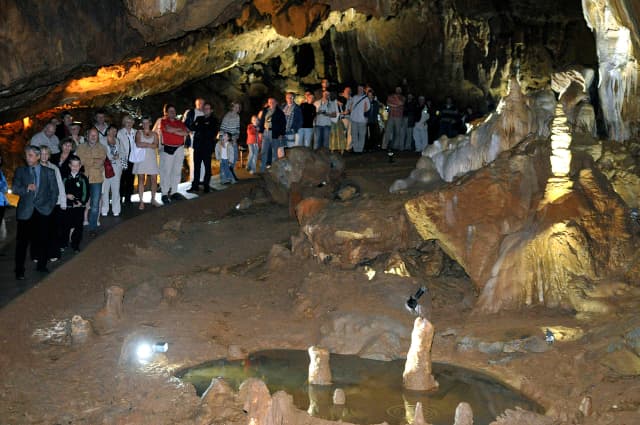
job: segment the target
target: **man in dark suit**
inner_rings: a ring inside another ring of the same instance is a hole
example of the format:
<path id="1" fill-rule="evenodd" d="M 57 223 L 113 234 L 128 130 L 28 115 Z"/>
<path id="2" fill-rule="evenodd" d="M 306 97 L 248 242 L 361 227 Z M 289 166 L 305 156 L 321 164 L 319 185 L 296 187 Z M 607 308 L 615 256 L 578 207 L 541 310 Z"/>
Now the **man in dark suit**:
<path id="1" fill-rule="evenodd" d="M 24 148 L 27 166 L 19 167 L 15 173 L 13 183 L 13 193 L 20 197 L 16 213 L 17 224 L 15 266 L 15 273 L 18 280 L 24 279 L 26 254 L 29 243 L 33 244 L 37 262 L 37 270 L 41 272 L 48 272 L 47 265 L 47 249 L 50 222 L 49 218 L 56 204 L 58 197 L 58 187 L 54 170 L 40 165 L 40 148 L 29 145 Z"/>

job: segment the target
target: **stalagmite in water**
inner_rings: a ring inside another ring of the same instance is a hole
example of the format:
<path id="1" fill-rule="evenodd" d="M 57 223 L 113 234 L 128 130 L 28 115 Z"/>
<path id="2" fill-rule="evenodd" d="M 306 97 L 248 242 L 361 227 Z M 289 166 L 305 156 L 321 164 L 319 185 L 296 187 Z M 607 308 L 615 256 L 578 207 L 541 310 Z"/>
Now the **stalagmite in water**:
<path id="1" fill-rule="evenodd" d="M 123 314 L 123 307 L 124 289 L 118 286 L 111 286 L 105 290 L 105 296 L 106 300 L 104 308 L 97 313 L 95 317 L 96 330 L 100 333 L 104 334 L 113 330 L 117 323 L 121 318 Z"/>
<path id="2" fill-rule="evenodd" d="M 329 358 L 330 354 L 328 350 L 315 346 L 313 346 L 308 349 L 310 359 L 308 376 L 310 385 L 330 385 L 332 381 L 332 377 L 329 362 Z"/>
<path id="3" fill-rule="evenodd" d="M 471 407 L 467 402 L 462 402 L 457 405 L 454 417 L 454 425 L 473 425 L 473 412 Z"/>
<path id="4" fill-rule="evenodd" d="M 405 388 L 418 391 L 427 391 L 437 389 L 439 385 L 432 374 L 431 351 L 434 333 L 433 325 L 425 318 L 419 317 L 415 320 L 411 338 L 411 345 L 407 357 L 403 374 L 403 384 Z"/>

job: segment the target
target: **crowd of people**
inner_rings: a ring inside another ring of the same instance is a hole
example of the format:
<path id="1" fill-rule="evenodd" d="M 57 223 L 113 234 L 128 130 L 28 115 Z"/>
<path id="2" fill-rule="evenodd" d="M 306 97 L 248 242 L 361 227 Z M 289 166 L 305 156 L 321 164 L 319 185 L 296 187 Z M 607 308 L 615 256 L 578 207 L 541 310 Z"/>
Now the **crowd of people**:
<path id="1" fill-rule="evenodd" d="M 212 104 L 201 98 L 196 99 L 193 107 L 179 117 L 175 105 L 165 104 L 162 117 L 153 122 L 149 116 L 142 116 L 136 129 L 134 116 L 124 115 L 120 128 L 110 124 L 105 110 L 96 111 L 91 125 L 83 132 L 82 123 L 75 121 L 70 111 L 65 111 L 32 137 L 25 149 L 26 166 L 16 169 L 12 190 L 18 196 L 15 271 L 17 280 L 24 279 L 26 254 L 29 246 L 32 259 L 37 262 L 37 270 L 47 272 L 47 261 L 56 261 L 66 248 L 79 252 L 85 226 L 93 237 L 96 233 L 102 216 L 121 214 L 123 204 L 131 203 L 136 178 L 138 189 L 138 209 L 145 209 L 144 193 L 147 186 L 151 191 L 150 205 L 158 207 L 186 198 L 178 190 L 185 162 L 191 184 L 189 192 L 210 191 L 212 156 L 219 161 L 221 184 L 232 184 L 238 181 L 236 172 L 241 152 L 248 150 L 247 171 L 252 174 L 265 171 L 272 163 L 285 155 L 285 149 L 300 146 L 315 149 L 359 153 L 381 149 L 421 152 L 428 143 L 443 134 L 452 137 L 464 130 L 465 119 L 470 119 L 472 110 L 460 115 L 449 98 L 441 110 L 432 111 L 430 102 L 423 96 L 403 95 L 407 88 L 400 85 L 387 97 L 385 105 L 378 100 L 372 87 L 358 83 L 352 95 L 352 86 L 346 85 L 339 91 L 324 78 L 317 93 L 308 89 L 298 105 L 295 93 L 286 93 L 282 106 L 274 97 L 268 98 L 262 109 L 252 116 L 244 132 L 241 128 L 240 103 L 234 101 L 220 121 L 214 116 Z M 9 187 L 0 171 L 0 222 L 8 202 L 4 195 Z M 159 189 L 161 202 L 155 197 Z"/>

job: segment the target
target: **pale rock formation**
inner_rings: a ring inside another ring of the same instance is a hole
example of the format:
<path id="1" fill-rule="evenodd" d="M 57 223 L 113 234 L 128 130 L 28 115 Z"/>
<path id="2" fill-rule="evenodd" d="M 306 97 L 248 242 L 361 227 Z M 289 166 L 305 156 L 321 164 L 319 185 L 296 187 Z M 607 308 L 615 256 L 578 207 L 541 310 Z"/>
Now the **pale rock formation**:
<path id="1" fill-rule="evenodd" d="M 415 321 L 411 339 L 411 345 L 407 357 L 403 374 L 403 386 L 409 390 L 426 391 L 437 389 L 439 385 L 432 374 L 431 353 L 431 349 L 433 341 L 434 331 L 433 325 L 425 318 L 418 317 Z"/>
<path id="2" fill-rule="evenodd" d="M 559 99 L 563 106 L 567 116 L 568 122 L 574 133 L 581 133 L 593 136 L 596 136 L 596 120 L 595 113 L 589 94 L 589 89 L 593 83 L 594 75 L 594 70 L 587 68 L 581 69 L 574 69 L 552 74 L 552 88 L 554 92 L 558 93 Z"/>
<path id="3" fill-rule="evenodd" d="M 636 31 L 637 22 L 629 12 L 629 7 L 636 8 L 632 2 L 628 2 L 616 0 L 582 0 L 583 12 L 587 24 L 595 34 L 599 66 L 599 79 L 598 88 L 602 111 L 608 130 L 609 138 L 616 141 L 623 141 L 628 139 L 631 134 L 630 122 L 637 121 L 640 117 L 640 109 L 636 100 L 638 76 L 640 69 L 635 55 L 638 47 L 638 37 Z"/>
<path id="4" fill-rule="evenodd" d="M 398 321 L 388 318 L 381 319 L 379 316 L 353 313 L 334 313 L 320 329 L 321 335 L 320 344 L 334 352 L 358 355 L 359 357 L 387 361 L 399 358 L 405 350 L 410 338 L 410 333 L 407 327 Z"/>
<path id="5" fill-rule="evenodd" d="M 94 319 L 95 327 L 96 331 L 100 334 L 108 333 L 114 329 L 121 318 L 123 314 L 123 307 L 124 289 L 117 286 L 111 286 L 105 290 L 105 298 L 106 300 L 104 308 L 97 313 Z"/>
<path id="6" fill-rule="evenodd" d="M 259 379 L 255 378 L 249 378 L 243 382 L 240 386 L 238 394 L 238 399 L 242 404 L 242 410 L 246 413 L 248 423 L 254 425 L 266 425 L 266 419 L 270 411 L 271 405 L 271 397 L 268 389 L 265 383 Z"/>
<path id="7" fill-rule="evenodd" d="M 503 413 L 493 422 L 489 425 L 556 425 L 557 423 L 553 418 L 543 415 L 523 410 L 519 408 L 514 409 L 516 410 L 508 409 Z"/>
<path id="8" fill-rule="evenodd" d="M 639 261 L 632 255 L 636 238 L 632 230 L 627 207 L 589 157 L 568 147 L 550 150 L 543 141 L 527 140 L 514 149 L 501 154 L 489 167 L 480 169 L 457 185 L 450 185 L 436 192 L 427 193 L 405 204 L 408 215 L 425 241 L 436 239 L 443 250 L 463 267 L 481 293 L 476 305 L 477 311 L 494 312 L 504 309 L 515 309 L 535 304 L 594 312 L 610 311 L 611 306 L 604 300 L 589 296 L 592 288 L 607 274 L 626 273 Z M 558 140 L 571 140 L 567 134 L 557 134 Z"/>
<path id="9" fill-rule="evenodd" d="M 499 154 L 512 148 L 530 135 L 545 137 L 551 132 L 549 127 L 555 106 L 553 93 L 546 91 L 537 92 L 529 96 L 523 95 L 517 79 L 511 79 L 509 94 L 501 102 L 496 112 L 492 114 L 478 127 L 469 134 L 450 139 L 444 136 L 425 148 L 416 168 L 407 179 L 395 181 L 389 190 L 393 193 L 406 189 L 419 182 L 424 184 L 438 181 L 435 171 L 442 180 L 450 182 L 470 172 L 481 168 L 495 160 Z M 426 159 L 424 157 L 431 159 L 431 163 Z"/>
<path id="10" fill-rule="evenodd" d="M 328 350 L 317 346 L 311 346 L 308 350 L 309 356 L 310 358 L 308 374 L 308 380 L 311 385 L 330 385 L 332 381 L 332 376 L 330 366 L 330 354 Z"/>
<path id="11" fill-rule="evenodd" d="M 416 404 L 414 416 L 413 421 L 411 425 L 430 425 L 425 421 L 424 417 L 422 404 L 421 402 L 417 402 Z"/>
<path id="12" fill-rule="evenodd" d="M 580 413 L 584 416 L 587 417 L 591 416 L 593 412 L 592 401 L 592 400 L 591 396 L 585 396 L 581 401 L 579 408 Z"/>
<path id="13" fill-rule="evenodd" d="M 220 421 L 227 421 L 227 423 L 233 423 L 239 419 L 244 419 L 244 414 L 235 407 L 235 393 L 228 383 L 222 378 L 213 378 L 209 386 L 202 396 L 201 401 L 196 414 L 196 425 L 206 425 Z"/>
<path id="14" fill-rule="evenodd" d="M 84 319 L 78 315 L 74 315 L 71 320 L 71 340 L 73 344 L 81 344 L 85 343 L 90 340 L 93 334 L 93 330 L 90 322 Z"/>
<path id="15" fill-rule="evenodd" d="M 473 414 L 471 406 L 465 402 L 460 402 L 456 408 L 454 418 L 454 425 L 473 425 Z"/>
<path id="16" fill-rule="evenodd" d="M 334 391 L 332 399 L 334 405 L 345 405 L 346 401 L 346 396 L 344 390 L 340 388 L 336 388 Z"/>

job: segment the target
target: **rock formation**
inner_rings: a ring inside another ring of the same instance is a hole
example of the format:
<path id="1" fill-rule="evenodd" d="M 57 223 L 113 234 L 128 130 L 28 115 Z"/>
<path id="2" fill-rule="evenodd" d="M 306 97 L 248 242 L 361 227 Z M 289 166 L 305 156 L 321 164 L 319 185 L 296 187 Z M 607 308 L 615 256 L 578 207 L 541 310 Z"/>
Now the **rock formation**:
<path id="1" fill-rule="evenodd" d="M 308 380 L 311 385 L 330 385 L 332 382 L 332 376 L 330 366 L 330 355 L 329 350 L 315 346 L 311 346 L 308 350 L 310 361 L 309 363 Z"/>
<path id="2" fill-rule="evenodd" d="M 565 128 L 552 136 L 552 152 L 545 146 L 547 142 L 525 141 L 510 151 L 503 152 L 492 164 L 437 192 L 428 193 L 408 202 L 405 207 L 423 239 L 436 239 L 445 251 L 460 263 L 481 292 L 477 305 L 478 310 L 494 312 L 506 308 L 517 308 L 534 304 L 574 309 L 580 311 L 607 311 L 608 306 L 600 300 L 591 299 L 589 295 L 597 281 L 607 275 L 621 273 L 633 266 L 633 248 L 635 241 L 626 205 L 588 155 L 580 154 L 580 147 L 569 146 L 572 140 L 560 118 L 558 126 Z M 484 205 L 479 211 L 476 205 Z"/>
<path id="3" fill-rule="evenodd" d="M 113 331 L 123 314 L 123 307 L 124 289 L 117 286 L 112 286 L 105 289 L 105 306 L 96 315 L 94 319 L 96 330 L 99 333 L 107 333 Z"/>
<path id="4" fill-rule="evenodd" d="M 411 337 L 411 345 L 407 355 L 403 376 L 403 385 L 406 389 L 418 391 L 428 391 L 437 389 L 439 385 L 432 374 L 431 351 L 433 341 L 434 331 L 433 325 L 425 318 L 419 317 L 415 319 L 414 326 Z"/>

